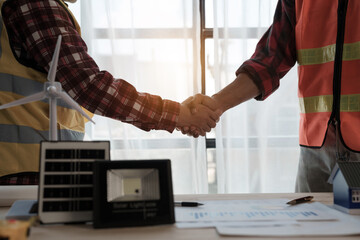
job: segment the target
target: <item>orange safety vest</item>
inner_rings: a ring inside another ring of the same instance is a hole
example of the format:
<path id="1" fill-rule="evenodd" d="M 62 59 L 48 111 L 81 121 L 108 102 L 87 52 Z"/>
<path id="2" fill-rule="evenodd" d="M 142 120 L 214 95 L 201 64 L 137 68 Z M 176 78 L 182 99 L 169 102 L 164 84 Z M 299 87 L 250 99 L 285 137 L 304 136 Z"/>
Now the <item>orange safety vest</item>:
<path id="1" fill-rule="evenodd" d="M 356 0 L 296 0 L 296 41 L 299 81 L 298 94 L 300 102 L 300 146 L 322 147 L 329 124 L 334 123 L 339 127 L 340 136 L 344 144 L 351 150 L 360 151 L 360 28 L 360 1 Z"/>
<path id="2" fill-rule="evenodd" d="M 22 172 L 35 172 L 39 171 L 40 140 L 48 140 L 49 134 L 49 105 L 47 101 L 38 101 L 6 109 L 0 110 L 0 176 Z M 7 30 L 0 15 L 0 105 L 16 100 L 43 90 L 47 75 L 34 69 L 24 66 L 16 60 L 10 47 Z M 58 123 L 58 134 L 59 140 L 82 140 L 84 135 L 84 118 L 75 110 L 70 108 L 63 101 L 59 100 L 57 109 Z M 81 29 L 63 1 L 57 0 L 68 12 L 70 17 L 79 33 Z M 6 0 L 0 0 L 1 9 Z"/>

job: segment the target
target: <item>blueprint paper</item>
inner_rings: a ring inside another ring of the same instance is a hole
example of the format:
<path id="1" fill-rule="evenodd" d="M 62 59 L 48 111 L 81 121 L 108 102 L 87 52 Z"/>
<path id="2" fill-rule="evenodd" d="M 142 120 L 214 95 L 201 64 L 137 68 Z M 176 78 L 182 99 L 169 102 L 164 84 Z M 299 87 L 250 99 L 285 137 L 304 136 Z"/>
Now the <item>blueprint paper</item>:
<path id="1" fill-rule="evenodd" d="M 228 221 L 226 222 L 249 221 L 281 221 L 292 220 L 309 221 L 332 220 L 338 219 L 333 215 L 328 213 L 322 204 L 316 202 L 300 204 L 292 206 L 287 204 L 288 199 L 275 199 L 261 200 L 255 199 L 257 200 L 233 200 L 211 201 L 203 201 L 204 205 L 197 207 L 175 207 L 176 222 L 181 223 L 185 222 L 200 223 L 208 222 L 212 223 Z"/>

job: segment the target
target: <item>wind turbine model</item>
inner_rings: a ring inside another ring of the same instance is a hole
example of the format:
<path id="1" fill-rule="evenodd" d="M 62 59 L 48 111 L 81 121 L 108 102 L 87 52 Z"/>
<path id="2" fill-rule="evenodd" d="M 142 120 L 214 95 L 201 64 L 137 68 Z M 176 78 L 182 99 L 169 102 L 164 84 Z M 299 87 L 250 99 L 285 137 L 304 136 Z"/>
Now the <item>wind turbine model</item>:
<path id="1" fill-rule="evenodd" d="M 60 98 L 73 108 L 79 112 L 91 122 L 95 123 L 69 95 L 65 92 L 62 89 L 60 82 L 55 82 L 55 78 L 57 69 L 59 54 L 62 37 L 63 36 L 59 35 L 57 41 L 56 47 L 53 55 L 51 63 L 47 78 L 48 80 L 44 85 L 44 89 L 43 91 L 6 104 L 0 105 L 0 110 L 3 109 L 28 103 L 41 100 L 45 98 L 49 99 L 49 105 L 50 126 L 49 139 L 52 141 L 58 141 L 57 134 L 57 98 Z"/>

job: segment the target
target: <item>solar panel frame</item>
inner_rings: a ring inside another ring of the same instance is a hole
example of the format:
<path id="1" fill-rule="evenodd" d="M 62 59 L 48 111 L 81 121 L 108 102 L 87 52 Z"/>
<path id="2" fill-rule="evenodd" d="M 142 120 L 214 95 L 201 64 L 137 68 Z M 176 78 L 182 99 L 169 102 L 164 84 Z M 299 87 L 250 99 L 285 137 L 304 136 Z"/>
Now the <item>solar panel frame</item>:
<path id="1" fill-rule="evenodd" d="M 42 223 L 64 223 L 85 222 L 92 221 L 93 211 L 92 212 L 93 202 L 93 170 L 91 166 L 96 161 L 110 161 L 110 141 L 42 141 L 40 148 L 40 174 L 38 196 L 38 215 Z"/>

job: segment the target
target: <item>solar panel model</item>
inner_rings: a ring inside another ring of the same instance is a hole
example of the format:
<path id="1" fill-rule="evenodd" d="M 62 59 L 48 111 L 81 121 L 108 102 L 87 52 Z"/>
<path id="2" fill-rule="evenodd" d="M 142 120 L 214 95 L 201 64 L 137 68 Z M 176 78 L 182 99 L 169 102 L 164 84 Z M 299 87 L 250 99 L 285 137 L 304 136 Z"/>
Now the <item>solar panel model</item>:
<path id="1" fill-rule="evenodd" d="M 102 160 L 106 161 L 110 159 L 110 141 L 80 141 L 56 142 L 52 141 L 46 142 L 41 142 L 40 159 L 40 175 L 38 205 L 38 215 L 42 223 L 59 223 L 82 222 L 92 221 L 93 199 L 93 165 L 95 161 Z"/>

